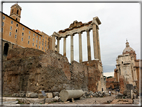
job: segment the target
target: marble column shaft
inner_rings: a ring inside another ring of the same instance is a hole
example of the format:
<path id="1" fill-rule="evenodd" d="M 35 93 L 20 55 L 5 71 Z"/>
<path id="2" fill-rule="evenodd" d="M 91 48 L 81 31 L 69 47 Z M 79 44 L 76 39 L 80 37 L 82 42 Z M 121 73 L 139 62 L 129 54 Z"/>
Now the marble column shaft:
<path id="1" fill-rule="evenodd" d="M 55 51 L 55 36 L 52 35 L 52 50 Z"/>
<path id="2" fill-rule="evenodd" d="M 91 61 L 91 52 L 90 41 L 90 37 L 89 30 L 87 30 L 87 44 L 88 56 L 88 61 Z"/>
<path id="3" fill-rule="evenodd" d="M 98 54 L 97 41 L 97 27 L 94 23 L 93 26 L 93 40 L 94 52 L 94 58 L 96 59 L 100 59 L 98 58 Z"/>
<path id="4" fill-rule="evenodd" d="M 63 55 L 66 56 L 66 38 L 64 38 L 64 42 L 63 49 Z"/>
<path id="5" fill-rule="evenodd" d="M 73 33 L 71 36 L 71 63 L 74 59 L 74 55 L 73 42 Z"/>
<path id="6" fill-rule="evenodd" d="M 60 41 L 61 40 L 57 39 L 57 52 L 59 53 Z"/>
<path id="7" fill-rule="evenodd" d="M 98 57 L 101 62 L 100 48 L 99 38 L 99 34 L 98 30 L 100 29 L 97 29 L 97 44 L 98 48 L 97 46 L 98 50 Z"/>
<path id="8" fill-rule="evenodd" d="M 81 32 L 79 32 L 79 61 L 81 64 L 82 60 L 82 41 Z"/>

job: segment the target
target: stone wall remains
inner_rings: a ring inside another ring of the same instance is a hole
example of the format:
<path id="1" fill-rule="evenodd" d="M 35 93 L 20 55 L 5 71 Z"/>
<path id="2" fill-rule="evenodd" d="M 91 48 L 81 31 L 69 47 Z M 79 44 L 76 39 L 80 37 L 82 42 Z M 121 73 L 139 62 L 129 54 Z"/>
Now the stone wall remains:
<path id="1" fill-rule="evenodd" d="M 39 90 L 43 90 L 46 92 L 59 92 L 64 89 L 81 89 L 85 91 L 97 91 L 97 81 L 100 80 L 99 74 L 99 70 L 97 68 L 90 66 L 88 66 L 83 63 L 79 63 L 75 61 L 72 62 L 72 64 L 69 63 L 67 58 L 58 53 L 51 50 L 47 50 L 45 53 L 39 50 L 26 48 L 22 48 L 20 49 L 14 49 L 10 50 L 8 56 L 8 60 L 4 60 L 3 63 L 3 72 L 2 70 L 3 76 L 3 95 L 6 96 L 22 91 L 27 92 L 27 91 L 34 92 L 39 92 Z"/>

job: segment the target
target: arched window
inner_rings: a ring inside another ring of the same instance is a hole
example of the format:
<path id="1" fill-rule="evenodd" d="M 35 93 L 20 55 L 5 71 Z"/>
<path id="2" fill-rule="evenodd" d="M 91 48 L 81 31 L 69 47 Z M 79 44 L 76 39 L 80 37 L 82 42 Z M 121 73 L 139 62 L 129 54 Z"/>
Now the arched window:
<path id="1" fill-rule="evenodd" d="M 9 44 L 7 43 L 5 43 L 4 48 L 4 55 L 7 56 L 8 52 Z"/>

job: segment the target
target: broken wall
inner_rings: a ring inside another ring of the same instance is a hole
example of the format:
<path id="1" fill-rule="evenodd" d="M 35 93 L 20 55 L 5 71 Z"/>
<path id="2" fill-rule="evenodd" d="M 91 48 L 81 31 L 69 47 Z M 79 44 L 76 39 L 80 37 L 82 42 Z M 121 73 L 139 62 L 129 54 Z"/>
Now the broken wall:
<path id="1" fill-rule="evenodd" d="M 60 54 L 56 53 L 51 50 L 49 50 L 45 53 L 43 52 L 39 52 L 39 50 L 34 50 L 27 48 L 21 48 L 19 52 L 19 54 L 17 49 L 10 51 L 9 56 L 8 55 L 9 60 L 5 61 L 3 61 L 3 92 L 4 96 L 9 95 L 22 91 L 26 92 L 29 91 L 35 92 L 39 92 L 39 90 L 43 90 L 46 92 L 53 92 L 57 91 L 59 92 L 63 89 L 81 89 L 85 91 L 91 90 L 93 91 L 97 91 L 96 86 L 97 78 L 96 76 L 97 72 L 95 73 L 95 69 L 92 67 L 87 66 L 83 64 L 73 61 L 71 65 L 69 64 L 68 59 Z M 17 55 L 15 55 L 15 50 L 17 53 Z M 92 73 L 94 73 L 92 78 Z M 88 75 L 90 75 L 89 77 L 88 79 Z M 33 56 L 31 55 L 34 54 Z"/>

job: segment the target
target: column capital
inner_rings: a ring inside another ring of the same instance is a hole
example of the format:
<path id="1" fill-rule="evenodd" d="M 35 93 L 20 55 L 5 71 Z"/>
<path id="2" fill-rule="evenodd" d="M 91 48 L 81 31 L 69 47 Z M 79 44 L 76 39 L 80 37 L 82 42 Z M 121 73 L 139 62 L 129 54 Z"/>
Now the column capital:
<path id="1" fill-rule="evenodd" d="M 88 29 L 84 31 L 89 32 L 90 32 L 90 29 Z"/>
<path id="2" fill-rule="evenodd" d="M 60 37 L 56 37 L 57 40 L 60 40 L 62 38 Z"/>
<path id="3" fill-rule="evenodd" d="M 81 32 L 77 32 L 77 34 L 82 34 L 83 31 L 79 31 Z"/>

